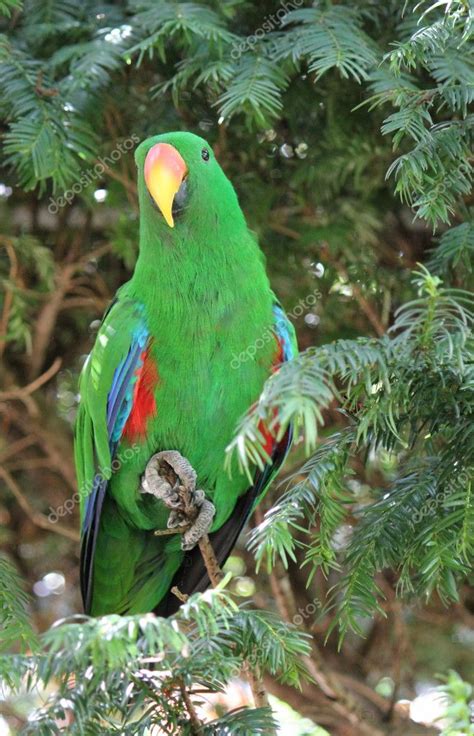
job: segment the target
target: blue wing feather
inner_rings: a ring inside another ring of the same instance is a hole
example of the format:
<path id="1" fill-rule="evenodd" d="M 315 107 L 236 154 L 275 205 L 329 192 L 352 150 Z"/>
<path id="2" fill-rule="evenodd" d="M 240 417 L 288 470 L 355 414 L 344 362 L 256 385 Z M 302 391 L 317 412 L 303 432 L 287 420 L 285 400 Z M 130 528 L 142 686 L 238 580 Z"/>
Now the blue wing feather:
<path id="1" fill-rule="evenodd" d="M 132 408 L 133 400 L 133 389 L 142 361 L 142 355 L 149 338 L 149 333 L 143 323 L 137 326 L 132 335 L 130 347 L 126 356 L 119 364 L 114 372 L 111 386 L 107 398 L 107 413 L 106 420 L 110 454 L 112 460 L 124 427 Z M 90 610 L 92 595 L 93 563 L 96 544 L 103 504 L 108 484 L 107 474 L 98 472 L 95 476 L 93 486 L 85 505 L 85 512 L 82 527 L 81 550 L 81 587 L 84 605 L 86 612 Z"/>
<path id="2" fill-rule="evenodd" d="M 275 319 L 275 331 L 283 347 L 283 356 L 285 361 L 291 360 L 295 355 L 295 350 L 292 338 L 292 332 L 290 332 L 291 325 L 284 311 L 280 305 L 277 302 L 273 307 L 273 312 Z"/>

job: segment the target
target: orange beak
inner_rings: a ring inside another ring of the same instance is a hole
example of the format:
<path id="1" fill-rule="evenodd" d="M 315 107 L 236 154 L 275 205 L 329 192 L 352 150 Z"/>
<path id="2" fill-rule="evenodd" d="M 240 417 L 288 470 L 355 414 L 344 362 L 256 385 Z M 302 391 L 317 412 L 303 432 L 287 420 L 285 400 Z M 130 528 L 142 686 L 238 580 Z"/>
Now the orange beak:
<path id="1" fill-rule="evenodd" d="M 188 171 L 185 162 L 177 150 L 169 144 L 163 143 L 157 143 L 149 150 L 146 157 L 144 167 L 144 175 L 146 186 L 168 225 L 174 228 L 174 221 L 172 212 L 173 200 L 180 187 L 182 182 Z"/>

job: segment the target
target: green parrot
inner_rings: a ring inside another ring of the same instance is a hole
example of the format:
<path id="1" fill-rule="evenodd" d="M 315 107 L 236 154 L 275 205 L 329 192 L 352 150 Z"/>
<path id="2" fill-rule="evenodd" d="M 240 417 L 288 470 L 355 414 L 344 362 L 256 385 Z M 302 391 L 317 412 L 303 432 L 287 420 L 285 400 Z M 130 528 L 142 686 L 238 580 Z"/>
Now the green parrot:
<path id="1" fill-rule="evenodd" d="M 261 251 L 248 228 L 234 190 L 206 141 L 190 132 L 172 132 L 149 138 L 136 147 L 140 217 L 139 254 L 132 278 L 119 289 L 106 313 L 80 377 L 80 401 L 75 431 L 75 455 L 81 505 L 81 587 L 85 612 L 94 615 L 154 612 L 165 616 L 174 613 L 181 603 L 171 590 L 175 584 L 184 595 L 207 588 L 209 581 L 198 545 L 199 536 L 207 532 L 220 565 L 226 560 L 250 512 L 260 500 L 286 454 L 291 441 L 291 428 L 278 442 L 265 425 L 260 426 L 267 454 L 264 469 L 253 467 L 251 484 L 246 474 L 224 470 L 225 452 L 234 435 L 239 420 L 259 398 L 267 378 L 297 352 L 294 331 L 270 288 Z M 173 451 L 197 474 L 202 521 L 188 532 L 156 536 L 154 530 L 166 530 L 173 512 L 153 482 L 150 462 L 162 451 Z"/>

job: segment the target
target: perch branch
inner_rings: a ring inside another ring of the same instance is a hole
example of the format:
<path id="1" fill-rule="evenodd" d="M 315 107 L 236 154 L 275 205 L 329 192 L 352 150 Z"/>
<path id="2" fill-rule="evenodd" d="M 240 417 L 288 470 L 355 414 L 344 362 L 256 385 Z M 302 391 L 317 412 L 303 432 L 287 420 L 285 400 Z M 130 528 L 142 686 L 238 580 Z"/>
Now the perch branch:
<path id="1" fill-rule="evenodd" d="M 180 683 L 180 688 L 181 694 L 187 709 L 189 716 L 192 730 L 193 734 L 198 734 L 202 729 L 202 724 L 198 716 L 194 705 L 184 683 Z"/>
<path id="2" fill-rule="evenodd" d="M 184 480 L 179 476 L 179 469 L 175 464 L 171 465 L 165 457 L 167 453 L 162 453 L 163 457 L 160 464 L 158 472 L 159 476 L 173 488 L 179 484 L 178 494 L 181 500 L 183 514 L 191 523 L 183 527 L 175 527 L 165 532 L 183 533 L 188 529 L 193 520 L 197 517 L 198 511 L 194 503 L 188 478 Z M 204 534 L 200 539 L 198 544 L 208 576 L 213 587 L 217 587 L 223 578 L 223 574 L 208 535 Z M 261 679 L 248 662 L 244 662 L 243 669 L 252 691 L 255 707 L 268 707 L 268 698 Z M 184 597 L 179 589 L 174 588 L 172 592 L 182 601 Z M 183 458 L 178 461 L 184 466 L 190 466 L 189 462 Z M 156 530 L 155 535 L 163 534 L 162 530 Z M 191 718 L 191 712 L 188 708 Z"/>

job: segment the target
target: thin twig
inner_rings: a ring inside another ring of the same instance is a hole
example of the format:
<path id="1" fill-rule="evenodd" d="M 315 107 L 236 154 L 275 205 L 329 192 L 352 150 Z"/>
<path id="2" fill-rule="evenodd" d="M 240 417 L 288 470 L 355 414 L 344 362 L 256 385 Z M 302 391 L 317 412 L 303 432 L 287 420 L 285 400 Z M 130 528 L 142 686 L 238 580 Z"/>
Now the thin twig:
<path id="1" fill-rule="evenodd" d="M 107 253 L 111 251 L 112 247 L 112 243 L 105 243 L 89 251 L 78 259 L 78 260 L 74 265 L 75 270 L 77 270 L 94 259 L 98 259 Z"/>
<path id="2" fill-rule="evenodd" d="M 374 330 L 379 337 L 385 334 L 386 330 L 372 305 L 362 292 L 358 285 L 350 281 L 348 274 L 346 270 L 339 261 L 331 260 L 332 264 L 341 277 L 350 283 L 353 296 L 360 306 Z M 295 240 L 301 239 L 301 233 L 292 229 L 281 223 L 271 222 L 270 227 L 271 229 Z"/>
<path id="3" fill-rule="evenodd" d="M 113 179 L 117 181 L 123 185 L 127 191 L 131 193 L 136 199 L 137 195 L 137 188 L 135 183 L 122 174 L 113 169 L 103 162 L 96 161 L 103 164 L 105 173 Z"/>
<path id="4" fill-rule="evenodd" d="M 339 263 L 335 263 L 336 269 L 341 276 L 350 283 L 353 295 L 371 324 L 378 337 L 380 337 L 385 334 L 386 330 L 379 318 L 375 310 L 371 304 L 362 293 L 362 292 L 358 285 L 350 281 L 347 271 Z"/>
<path id="5" fill-rule="evenodd" d="M 60 267 L 56 266 L 56 271 L 54 279 L 54 291 L 51 292 L 49 300 L 44 304 L 36 317 L 31 359 L 29 369 L 29 377 L 34 378 L 40 373 L 55 328 L 61 305 L 70 288 L 71 283 L 75 270 L 75 266 L 70 264 Z"/>
<path id="6" fill-rule="evenodd" d="M 0 467 L 0 476 L 4 481 L 10 491 L 17 501 L 19 506 L 33 523 L 38 527 L 48 531 L 56 533 L 69 539 L 75 542 L 79 542 L 80 538 L 79 534 L 74 530 L 64 526 L 62 524 L 49 521 L 48 517 L 42 513 L 35 510 L 23 494 L 19 486 L 10 474 L 4 468 Z"/>
<path id="7" fill-rule="evenodd" d="M 0 392 L 0 401 L 5 401 L 15 399 L 19 399 L 21 400 L 30 395 L 43 385 L 50 380 L 50 378 L 56 374 L 62 363 L 62 358 L 57 357 L 52 364 L 46 371 L 24 387 L 16 387 L 8 391 Z"/>
<path id="8" fill-rule="evenodd" d="M 167 536 L 175 534 L 184 534 L 188 530 L 190 525 L 187 524 L 182 526 L 170 528 L 163 529 L 159 529 L 154 531 L 154 536 Z"/>
<path id="9" fill-rule="evenodd" d="M 6 345 L 7 332 L 10 313 L 13 300 L 13 289 L 10 285 L 5 288 L 5 294 L 2 313 L 0 320 L 0 356 L 2 355 Z M 10 240 L 2 237 L 1 240 L 7 252 L 10 262 L 9 280 L 13 282 L 16 278 L 18 270 L 18 264 L 16 254 L 13 246 Z"/>
<path id="10" fill-rule="evenodd" d="M 17 462 L 8 462 L 8 468 L 9 472 L 20 471 L 28 471 L 42 469 L 50 469 L 50 462 L 48 458 L 44 457 L 37 457 L 33 458 L 28 458 L 21 460 Z"/>
<path id="11" fill-rule="evenodd" d="M 187 601 L 189 597 L 188 595 L 181 592 L 177 586 L 173 586 L 170 592 L 174 595 L 183 603 L 187 602 Z"/>
<path id="12" fill-rule="evenodd" d="M 254 671 L 247 660 L 243 665 L 242 669 L 250 686 L 256 708 L 265 707 L 269 707 L 268 696 L 264 686 L 262 678 Z"/>
<path id="13" fill-rule="evenodd" d="M 108 299 L 100 299 L 92 295 L 91 296 L 81 297 L 74 297 L 66 298 L 62 303 L 59 310 L 60 312 L 75 309 L 81 309 L 94 310 L 98 313 L 103 312 L 110 300 Z"/>
<path id="14" fill-rule="evenodd" d="M 9 444 L 5 449 L 0 455 L 0 463 L 4 463 L 10 458 L 23 451 L 32 445 L 36 444 L 36 437 L 32 434 L 28 434 L 17 440 Z"/>
<path id="15" fill-rule="evenodd" d="M 192 729 L 193 734 L 197 734 L 201 731 L 202 723 L 198 716 L 194 705 L 184 683 L 180 683 L 180 690 L 188 712 Z"/>
<path id="16" fill-rule="evenodd" d="M 199 548 L 204 561 L 209 578 L 213 587 L 217 587 L 223 578 L 223 574 L 221 570 L 213 548 L 207 534 L 206 534 L 199 540 Z"/>
<path id="17" fill-rule="evenodd" d="M 24 416 L 23 412 L 19 411 L 12 402 L 0 403 L 0 416 L 4 416 L 7 422 L 11 422 L 21 431 L 26 435 L 34 435 L 37 443 L 50 460 L 50 467 L 61 476 L 73 492 L 77 491 L 75 473 L 73 468 L 73 464 L 70 458 L 70 447 L 68 443 L 62 443 L 58 445 L 61 435 L 47 430 L 43 424 L 29 417 Z"/>

